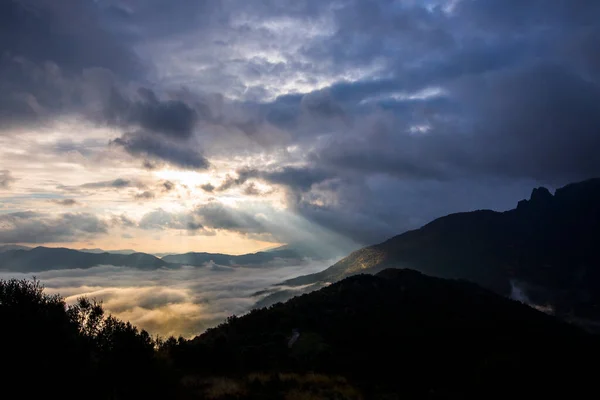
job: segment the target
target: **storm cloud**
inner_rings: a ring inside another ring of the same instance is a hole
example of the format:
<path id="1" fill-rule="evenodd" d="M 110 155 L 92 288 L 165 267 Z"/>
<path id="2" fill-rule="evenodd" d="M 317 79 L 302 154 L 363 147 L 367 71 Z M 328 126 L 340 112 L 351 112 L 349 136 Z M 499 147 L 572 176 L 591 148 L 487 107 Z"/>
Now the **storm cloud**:
<path id="1" fill-rule="evenodd" d="M 120 39 L 103 26 L 98 17 L 96 8 L 92 3 L 69 0 L 60 2 L 21 0 L 3 0 L 0 4 L 0 94 L 0 124 L 15 126 L 74 112 L 81 111 L 77 97 L 83 94 L 84 81 L 99 70 L 111 71 L 125 77 L 130 77 L 143 71 L 142 64 L 132 50 Z"/>
<path id="2" fill-rule="evenodd" d="M 86 213 L 65 213 L 57 215 L 51 215 L 28 211 L 24 211 L 0 215 L 0 243 L 45 243 L 64 242 L 80 240 L 93 237 L 99 234 L 107 233 L 108 229 L 108 224 L 92 214 Z"/>
<path id="3" fill-rule="evenodd" d="M 133 100 L 124 98 L 119 92 L 112 90 L 109 106 L 107 113 L 107 119 L 112 123 L 125 126 L 137 126 L 142 130 L 154 132 L 169 137 L 182 140 L 190 138 L 193 132 L 196 116 L 196 111 L 183 101 L 174 99 L 161 100 L 157 97 L 156 93 L 150 89 L 142 87 L 137 90 L 137 99 Z"/>
<path id="4" fill-rule="evenodd" d="M 56 199 L 54 200 L 50 200 L 54 203 L 62 206 L 69 207 L 77 205 L 78 203 L 76 200 L 72 199 Z"/>
<path id="5" fill-rule="evenodd" d="M 554 187 L 600 175 L 600 159 L 594 152 L 600 145 L 600 8 L 597 1 L 482 0 L 370 1 L 329 2 L 319 1 L 202 2 L 178 0 L 166 7 L 155 1 L 128 3 L 126 7 L 113 2 L 62 2 L 19 0 L 0 3 L 0 135 L 12 137 L 16 147 L 29 148 L 31 142 L 18 142 L 15 131 L 43 126 L 68 120 L 106 130 L 88 142 L 59 142 L 44 147 L 50 154 L 35 157 L 72 156 L 69 163 L 110 165 L 112 175 L 96 179 L 107 186 L 87 189 L 110 189 L 118 175 L 134 161 L 139 175 L 171 170 L 201 173 L 184 183 L 167 174 L 159 178 L 177 185 L 176 189 L 135 187 L 151 208 L 137 213 L 145 230 L 181 229 L 206 234 L 221 231 L 275 238 L 289 237 L 277 228 L 282 209 L 310 226 L 360 244 L 369 244 L 423 224 L 446 213 L 484 208 L 510 209 L 536 185 Z M 24 175 L 14 164 L 2 165 L 20 180 L 12 183 L 3 171 L 0 187 L 19 186 Z M 155 202 L 177 192 L 179 212 Z M 7 145 L 6 155 L 18 160 L 20 150 Z M 32 140 L 52 135 L 49 128 Z M 108 144 L 100 152 L 97 143 Z M 189 187 L 187 195 L 177 189 Z"/>
<path id="6" fill-rule="evenodd" d="M 111 142 L 115 147 L 121 147 L 127 152 L 135 156 L 139 156 L 145 159 L 152 159 L 163 160 L 183 169 L 204 169 L 208 168 L 209 164 L 208 160 L 197 150 L 185 144 L 163 138 L 141 131 L 129 132 Z"/>

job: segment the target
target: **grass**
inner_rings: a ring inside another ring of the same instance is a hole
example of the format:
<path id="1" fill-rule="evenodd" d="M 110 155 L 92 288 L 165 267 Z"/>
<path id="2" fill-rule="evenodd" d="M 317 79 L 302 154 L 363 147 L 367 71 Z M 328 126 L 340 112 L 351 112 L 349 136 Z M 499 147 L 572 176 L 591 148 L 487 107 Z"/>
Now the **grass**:
<path id="1" fill-rule="evenodd" d="M 338 376 L 332 376 L 320 374 L 271 373 L 257 372 L 238 379 L 220 377 L 202 378 L 187 375 L 182 381 L 182 385 L 203 398 L 218 400 L 263 398 L 289 400 L 362 400 L 363 396 L 356 388 L 349 384 L 345 378 Z"/>

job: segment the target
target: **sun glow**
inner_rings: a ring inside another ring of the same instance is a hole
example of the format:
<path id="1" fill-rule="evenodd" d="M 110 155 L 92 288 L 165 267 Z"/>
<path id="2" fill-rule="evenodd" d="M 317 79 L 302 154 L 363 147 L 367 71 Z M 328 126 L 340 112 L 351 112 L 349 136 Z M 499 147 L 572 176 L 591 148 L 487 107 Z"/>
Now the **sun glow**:
<path id="1" fill-rule="evenodd" d="M 212 175 L 210 173 L 206 172 L 186 171 L 170 169 L 165 169 L 155 172 L 156 176 L 162 179 L 176 181 L 193 189 L 200 185 L 205 184 L 211 182 Z"/>

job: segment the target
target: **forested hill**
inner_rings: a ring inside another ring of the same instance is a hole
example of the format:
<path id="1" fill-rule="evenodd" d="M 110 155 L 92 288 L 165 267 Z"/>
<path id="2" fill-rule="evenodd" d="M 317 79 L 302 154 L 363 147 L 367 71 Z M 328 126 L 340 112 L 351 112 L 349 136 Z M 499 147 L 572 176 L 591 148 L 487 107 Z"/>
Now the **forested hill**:
<path id="1" fill-rule="evenodd" d="M 497 212 L 486 210 L 454 214 L 437 219 L 419 229 L 399 235 L 379 244 L 356 251 L 323 272 L 288 280 L 285 285 L 302 285 L 317 282 L 334 282 L 345 277 L 361 273 L 376 273 L 386 268 L 411 268 L 433 276 L 466 279 L 505 295 L 510 293 L 512 285 L 518 284 L 533 303 L 552 306 L 558 313 L 573 314 L 582 318 L 600 319 L 600 222 L 600 178 L 571 184 L 557 190 L 554 195 L 544 188 L 534 189 L 530 199 L 521 201 L 515 209 L 505 212 Z"/>
<path id="2" fill-rule="evenodd" d="M 375 276 L 363 275 L 351 277 L 318 291 L 239 317 L 231 316 L 226 322 L 192 340 L 155 338 L 131 325 L 104 314 L 101 306 L 84 299 L 68 307 L 60 296 L 47 296 L 39 284 L 26 281 L 0 281 L 0 349 L 2 353 L 4 389 L 8 397 L 37 398 L 45 397 L 103 399 L 335 399 L 339 400 L 425 398 L 490 398 L 528 395 L 537 398 L 560 395 L 576 398 L 597 391 L 594 366 L 598 356 L 598 338 L 520 303 L 502 297 L 471 283 L 429 277 L 411 270 L 385 270 Z"/>
<path id="3" fill-rule="evenodd" d="M 471 283 L 428 277 L 414 270 L 383 270 L 375 276 L 361 275 L 348 278 L 328 287 L 261 310 L 256 310 L 240 318 L 230 318 L 227 323 L 209 331 L 180 347 L 177 362 L 189 369 L 224 374 L 244 374 L 250 371 L 311 371 L 324 374 L 341 374 L 373 395 L 405 395 L 409 398 L 420 397 L 433 393 L 439 396 L 463 396 L 500 391 L 532 390 L 540 385 L 536 377 L 547 381 L 573 379 L 572 385 L 585 384 L 585 366 L 579 364 L 592 354 L 595 339 L 576 328 L 520 303 L 502 297 Z M 289 342 L 295 331 L 300 335 L 290 347 Z M 550 391 L 548 387 L 538 387 L 539 393 Z"/>

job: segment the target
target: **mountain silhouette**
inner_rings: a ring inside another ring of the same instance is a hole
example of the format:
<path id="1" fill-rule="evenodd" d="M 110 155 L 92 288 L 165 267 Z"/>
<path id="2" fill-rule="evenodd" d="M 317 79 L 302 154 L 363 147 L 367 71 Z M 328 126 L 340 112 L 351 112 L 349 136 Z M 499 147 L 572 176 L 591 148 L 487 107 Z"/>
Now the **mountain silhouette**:
<path id="1" fill-rule="evenodd" d="M 84 248 L 82 249 L 78 249 L 78 251 L 90 253 L 101 254 L 101 253 L 120 254 L 128 255 L 131 254 L 138 253 L 137 251 L 130 249 L 107 250 L 105 250 L 98 248 Z"/>
<path id="2" fill-rule="evenodd" d="M 381 398 L 393 394 L 400 398 L 420 398 L 425 397 L 458 398 L 479 393 L 508 393 L 519 390 L 549 393 L 564 384 L 575 391 L 592 382 L 584 364 L 595 350 L 595 337 L 575 327 L 520 303 L 503 297 L 470 282 L 430 277 L 413 270 L 387 269 L 375 275 L 359 275 L 347 278 L 320 290 L 238 317 L 230 317 L 227 322 L 202 334 L 189 342 L 181 343 L 173 354 L 175 364 L 183 369 L 218 375 L 239 376 L 255 371 L 287 371 L 342 375 L 366 391 L 366 398 Z"/>
<path id="3" fill-rule="evenodd" d="M 307 256 L 294 248 L 288 247 L 280 247 L 272 250 L 240 255 L 232 255 L 216 253 L 196 252 L 191 252 L 183 254 L 167 255 L 161 259 L 167 262 L 195 266 L 201 266 L 211 261 L 219 265 L 236 266 L 256 266 L 276 262 L 280 265 L 291 262 L 296 263 L 303 261 Z"/>
<path id="4" fill-rule="evenodd" d="M 159 258 L 153 255 L 128 250 L 106 251 L 99 249 L 86 249 L 78 250 L 63 248 L 36 247 L 32 249 L 24 246 L 9 245 L 0 247 L 0 270 L 6 270 L 22 272 L 37 272 L 56 269 L 62 269 L 89 268 L 100 265 L 108 265 L 130 267 L 142 269 L 153 269 L 165 267 L 177 267 L 184 265 L 203 267 L 209 262 L 213 262 L 219 265 L 256 267 L 271 263 L 279 265 L 292 264 L 296 265 L 305 261 L 308 256 L 296 249 L 286 246 L 267 251 L 241 255 L 232 255 L 216 253 L 198 253 L 172 254 Z"/>
<path id="5" fill-rule="evenodd" d="M 8 244 L 6 245 L 0 245 L 0 253 L 1 253 L 12 250 L 29 250 L 32 248 L 30 247 L 20 245 Z"/>
<path id="6" fill-rule="evenodd" d="M 546 188 L 534 189 L 529 200 L 520 201 L 516 209 L 504 212 L 484 210 L 449 215 L 435 220 L 419 229 L 404 233 L 379 244 L 356 251 L 322 272 L 288 280 L 283 284 L 293 286 L 332 282 L 360 273 L 376 273 L 387 268 L 411 268 L 432 276 L 470 280 L 503 295 L 510 295 L 516 285 L 530 303 L 548 306 L 560 314 L 587 319 L 600 319 L 600 254 L 598 250 L 600 234 L 600 179 L 592 179 L 558 188 L 553 196 Z"/>
<path id="7" fill-rule="evenodd" d="M 108 265 L 139 268 L 142 269 L 153 269 L 170 266 L 170 264 L 154 256 L 145 253 L 123 254 L 102 253 L 98 254 L 85 252 L 64 248 L 37 247 L 30 250 L 12 250 L 2 253 L 0 260 L 0 270 L 5 270 L 23 272 L 37 272 L 56 269 L 74 269 L 78 268 L 85 269 L 100 265 Z"/>

